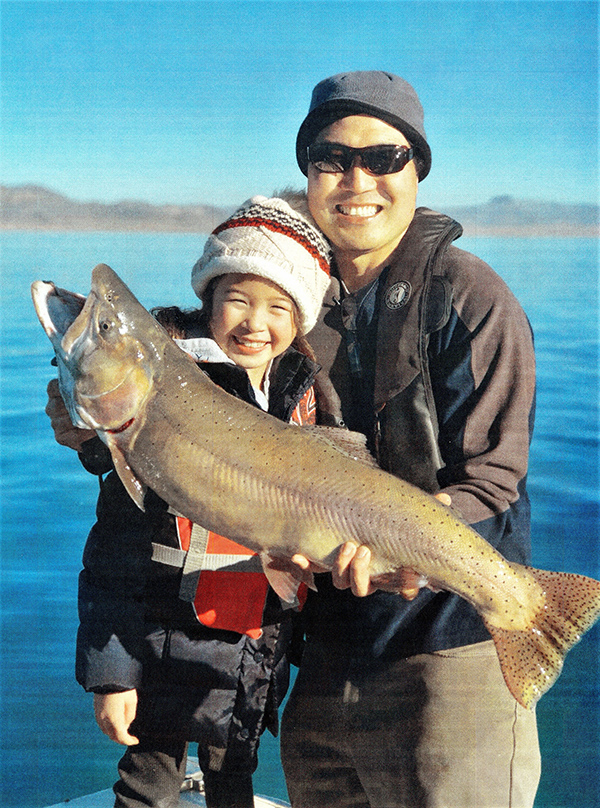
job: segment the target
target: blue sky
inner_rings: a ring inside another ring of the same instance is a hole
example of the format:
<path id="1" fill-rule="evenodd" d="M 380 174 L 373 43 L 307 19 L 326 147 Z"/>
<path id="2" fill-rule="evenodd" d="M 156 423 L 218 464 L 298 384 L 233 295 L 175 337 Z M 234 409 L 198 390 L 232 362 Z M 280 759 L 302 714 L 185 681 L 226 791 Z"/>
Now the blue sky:
<path id="1" fill-rule="evenodd" d="M 433 169 L 420 190 L 420 203 L 436 207 L 484 202 L 496 195 L 570 202 L 598 201 L 598 2 L 562 2 L 397 0 L 218 2 L 195 0 L 125 2 L 9 1 L 1 2 L 2 56 L 2 148 L 0 180 L 5 184 L 37 183 L 78 199 L 110 201 L 137 197 L 151 202 L 237 204 L 252 194 L 305 183 L 294 159 L 295 134 L 308 108 L 312 86 L 324 77 L 346 70 L 382 69 L 400 74 L 415 86 L 425 107 L 427 132 L 433 153 Z"/>

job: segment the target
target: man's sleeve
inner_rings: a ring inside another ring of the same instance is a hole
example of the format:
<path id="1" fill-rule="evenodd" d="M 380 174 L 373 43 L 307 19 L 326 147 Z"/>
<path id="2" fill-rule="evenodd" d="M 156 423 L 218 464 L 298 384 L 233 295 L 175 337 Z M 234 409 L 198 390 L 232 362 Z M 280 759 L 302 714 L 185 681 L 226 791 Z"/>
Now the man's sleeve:
<path id="1" fill-rule="evenodd" d="M 482 260 L 454 248 L 449 251 L 449 268 L 453 291 L 453 305 L 450 320 L 442 330 L 433 336 L 430 345 L 430 367 L 439 424 L 439 443 L 445 466 L 439 474 L 440 485 L 452 498 L 453 504 L 472 525 L 505 523 L 512 513 L 528 520 L 529 514 L 526 502 L 525 486 L 535 401 L 535 361 L 531 328 L 521 306 L 502 280 Z M 496 528 L 492 528 L 487 538 L 494 543 Z"/>

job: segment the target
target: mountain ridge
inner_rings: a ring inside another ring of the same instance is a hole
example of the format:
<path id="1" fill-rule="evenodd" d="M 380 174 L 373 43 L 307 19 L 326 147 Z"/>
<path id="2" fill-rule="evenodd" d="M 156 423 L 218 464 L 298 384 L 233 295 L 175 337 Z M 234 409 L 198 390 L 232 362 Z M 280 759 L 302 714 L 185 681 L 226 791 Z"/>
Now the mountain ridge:
<path id="1" fill-rule="evenodd" d="M 227 209 L 205 204 L 187 205 L 168 204 L 156 205 L 140 200 L 125 199 L 115 203 L 85 202 L 75 200 L 42 186 L 32 185 L 17 186 L 0 186 L 0 229 L 5 230 L 111 231 L 132 232 L 192 232 L 209 233 L 232 211 Z"/>
<path id="2" fill-rule="evenodd" d="M 86 202 L 75 200 L 42 186 L 34 185 L 0 186 L 0 230 L 90 231 L 199 233 L 207 234 L 230 214 L 233 209 L 205 204 L 170 204 L 156 205 L 141 200 L 127 199 L 114 203 Z M 505 195 L 493 197 L 487 203 L 465 206 L 446 206 L 442 211 L 461 223 L 465 236 L 528 237 L 588 237 L 597 238 L 600 234 L 598 205 L 583 203 L 561 203 L 538 200 L 524 200 Z"/>

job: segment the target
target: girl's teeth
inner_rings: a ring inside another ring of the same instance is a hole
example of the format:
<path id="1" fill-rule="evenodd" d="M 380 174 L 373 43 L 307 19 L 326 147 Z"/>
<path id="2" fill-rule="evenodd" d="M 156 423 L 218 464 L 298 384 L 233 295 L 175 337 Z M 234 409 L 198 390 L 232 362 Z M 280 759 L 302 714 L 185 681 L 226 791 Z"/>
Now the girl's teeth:
<path id="1" fill-rule="evenodd" d="M 260 342 L 252 342 L 245 340 L 243 340 L 238 338 L 238 343 L 246 347 L 253 348 L 260 348 L 264 346 L 264 343 Z"/>
<path id="2" fill-rule="evenodd" d="M 378 207 L 374 205 L 354 206 L 349 206 L 339 205 L 338 209 L 342 214 L 350 216 L 365 217 L 374 216 L 378 211 Z"/>

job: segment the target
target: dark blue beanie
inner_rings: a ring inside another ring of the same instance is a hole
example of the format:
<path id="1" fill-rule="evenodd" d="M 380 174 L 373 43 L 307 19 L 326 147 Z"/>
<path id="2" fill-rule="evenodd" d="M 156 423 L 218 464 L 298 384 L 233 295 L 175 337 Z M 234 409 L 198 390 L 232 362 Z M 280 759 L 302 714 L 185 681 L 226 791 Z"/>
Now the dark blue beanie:
<path id="1" fill-rule="evenodd" d="M 340 119 L 352 115 L 369 115 L 382 120 L 400 131 L 416 151 L 420 163 L 419 180 L 425 179 L 431 167 L 431 153 L 425 134 L 423 109 L 414 88 L 399 76 L 381 71 L 359 71 L 338 74 L 322 81 L 314 88 L 308 114 L 301 126 L 297 137 L 296 148 L 297 161 L 302 172 L 307 176 L 308 170 L 307 148 L 314 140 L 320 131 Z"/>

